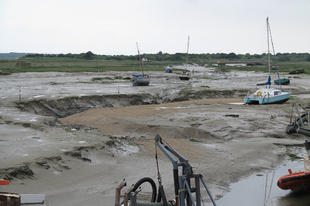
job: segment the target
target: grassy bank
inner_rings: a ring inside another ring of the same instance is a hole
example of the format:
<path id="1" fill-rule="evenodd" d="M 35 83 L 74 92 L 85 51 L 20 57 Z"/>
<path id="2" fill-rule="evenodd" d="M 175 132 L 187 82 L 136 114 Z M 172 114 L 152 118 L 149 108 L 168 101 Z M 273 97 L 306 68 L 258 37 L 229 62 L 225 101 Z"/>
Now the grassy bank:
<path id="1" fill-rule="evenodd" d="M 122 71 L 140 71 L 140 65 L 139 61 L 133 60 L 123 60 L 119 61 L 115 60 L 104 60 L 100 59 L 88 60 L 78 59 L 62 58 L 46 58 L 42 57 L 40 58 L 24 58 L 22 59 L 24 62 L 31 63 L 31 66 L 25 67 L 21 67 L 17 66 L 18 59 L 12 59 L 0 60 L 0 69 L 4 72 L 11 73 L 34 72 L 89 72 Z M 243 66 L 239 64 L 247 64 L 240 61 L 240 60 L 237 62 L 229 61 L 230 64 L 237 63 L 240 65 L 228 66 L 213 66 L 218 62 L 206 61 L 202 61 L 198 62 L 194 61 L 188 63 L 191 64 L 198 64 L 199 66 L 212 67 L 216 67 L 216 69 L 224 72 L 233 71 L 247 71 L 268 72 L 268 66 L 264 64 L 260 66 Z M 280 74 L 289 75 L 289 72 L 295 71 L 300 69 L 304 69 L 304 74 L 310 75 L 310 62 L 281 62 L 278 66 Z M 166 66 L 181 65 L 185 63 L 181 61 L 151 61 L 149 62 L 144 62 L 143 65 L 145 71 L 165 71 Z M 276 73 L 276 69 L 272 68 L 272 73 Z"/>

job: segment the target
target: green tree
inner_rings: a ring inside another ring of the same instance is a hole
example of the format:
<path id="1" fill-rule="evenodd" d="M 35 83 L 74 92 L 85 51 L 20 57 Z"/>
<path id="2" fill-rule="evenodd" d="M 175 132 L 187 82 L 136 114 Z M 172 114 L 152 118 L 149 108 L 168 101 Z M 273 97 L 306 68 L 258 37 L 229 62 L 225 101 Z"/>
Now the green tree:
<path id="1" fill-rule="evenodd" d="M 95 55 L 90 51 L 89 51 L 83 55 L 84 60 L 85 59 L 89 59 L 87 60 L 93 59 Z"/>
<path id="2" fill-rule="evenodd" d="M 231 52 L 233 53 L 229 53 L 227 56 L 227 59 L 231 60 L 236 59 L 238 59 L 238 57 L 235 53 Z"/>

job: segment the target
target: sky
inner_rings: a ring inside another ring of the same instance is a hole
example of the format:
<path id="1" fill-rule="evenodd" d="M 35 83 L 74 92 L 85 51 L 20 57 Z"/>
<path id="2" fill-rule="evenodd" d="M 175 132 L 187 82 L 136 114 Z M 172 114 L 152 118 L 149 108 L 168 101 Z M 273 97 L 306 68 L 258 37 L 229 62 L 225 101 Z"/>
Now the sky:
<path id="1" fill-rule="evenodd" d="M 69 53 L 78 54 L 90 51 L 96 54 L 109 55 L 137 55 L 137 43 L 141 53 L 149 53 L 154 54 L 160 52 L 172 54 L 187 52 L 188 37 L 190 37 L 189 46 L 189 53 L 212 53 L 261 54 L 267 52 L 267 41 L 266 20 L 268 16 L 275 50 L 276 53 L 310 53 L 310 0 L 196 0 L 0 0 L 0 53 L 16 52 L 65 54 Z"/>

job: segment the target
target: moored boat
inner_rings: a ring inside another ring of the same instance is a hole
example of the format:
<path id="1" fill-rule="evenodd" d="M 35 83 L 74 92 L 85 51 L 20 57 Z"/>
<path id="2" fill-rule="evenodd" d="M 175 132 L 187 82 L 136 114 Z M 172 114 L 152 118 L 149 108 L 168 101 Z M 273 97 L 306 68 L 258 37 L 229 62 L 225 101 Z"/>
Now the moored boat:
<path id="1" fill-rule="evenodd" d="M 190 73 L 187 71 L 183 71 L 182 74 L 179 75 L 179 79 L 182 80 L 189 80 L 191 77 Z"/>
<path id="2" fill-rule="evenodd" d="M 284 103 L 290 99 L 291 94 L 287 92 L 283 92 L 280 90 L 272 88 L 262 88 L 258 90 L 253 94 L 249 95 L 245 98 L 244 99 L 244 103 L 249 104 L 279 104 Z"/>
<path id="3" fill-rule="evenodd" d="M 179 75 L 179 79 L 182 80 L 189 80 L 191 77 L 190 73 L 187 69 L 188 62 L 188 58 L 189 44 L 190 37 L 188 35 L 188 39 L 187 52 L 186 63 L 186 67 L 183 72 Z"/>
<path id="4" fill-rule="evenodd" d="M 277 89 L 271 88 L 271 80 L 270 73 L 271 67 L 270 62 L 269 37 L 269 33 L 271 37 L 270 29 L 270 26 L 267 18 L 266 20 L 267 24 L 267 30 L 268 50 L 268 61 L 269 73 L 268 82 L 264 83 L 257 84 L 257 86 L 262 86 L 266 84 L 266 88 L 262 88 L 258 90 L 254 93 L 252 94 L 248 94 L 244 99 L 244 103 L 247 104 L 280 104 L 284 103 L 290 99 L 291 93 L 287 92 L 282 92 L 281 90 Z M 277 81 L 281 81 L 279 77 Z M 273 40 L 270 38 L 271 42 Z M 281 85 L 280 83 L 280 87 L 281 89 Z M 267 88 L 268 85 L 269 88 Z"/>
<path id="5" fill-rule="evenodd" d="M 133 74 L 133 76 L 131 80 L 131 81 L 134 87 L 135 86 L 145 86 L 149 85 L 150 81 L 150 77 L 148 75 L 140 74 L 139 75 Z"/>
<path id="6" fill-rule="evenodd" d="M 167 73 L 172 73 L 173 69 L 172 68 L 168 66 L 165 70 L 166 70 Z"/>
<path id="7" fill-rule="evenodd" d="M 135 44 L 137 44 L 137 48 L 139 57 L 140 65 L 142 74 L 133 74 L 133 76 L 131 80 L 132 85 L 135 86 L 145 86 L 149 85 L 150 81 L 150 79 L 149 75 L 145 75 L 143 69 L 142 62 L 138 46 L 138 43 Z"/>
<path id="8" fill-rule="evenodd" d="M 278 79 L 274 80 L 274 83 L 278 85 L 281 84 L 282 85 L 286 85 L 290 84 L 290 79 L 282 78 L 283 79 Z"/>

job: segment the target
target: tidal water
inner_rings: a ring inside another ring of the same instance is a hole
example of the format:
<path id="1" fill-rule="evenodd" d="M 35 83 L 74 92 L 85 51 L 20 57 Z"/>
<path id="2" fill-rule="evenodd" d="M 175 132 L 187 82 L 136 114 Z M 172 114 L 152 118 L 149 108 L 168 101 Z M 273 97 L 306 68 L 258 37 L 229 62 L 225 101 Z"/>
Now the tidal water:
<path id="1" fill-rule="evenodd" d="M 288 174 L 288 169 L 290 169 L 294 172 L 299 171 L 304 171 L 304 167 L 303 160 L 289 162 L 285 165 L 273 171 L 265 173 L 261 173 L 257 174 L 233 184 L 230 187 L 232 190 L 223 197 L 215 202 L 217 206 L 235 206 L 233 205 L 240 206 L 303 206 L 310 205 L 310 193 L 302 194 L 297 194 L 293 193 L 289 190 L 283 190 L 277 187 L 277 183 L 278 179 L 282 176 Z M 207 205 L 211 206 L 212 204 Z"/>

